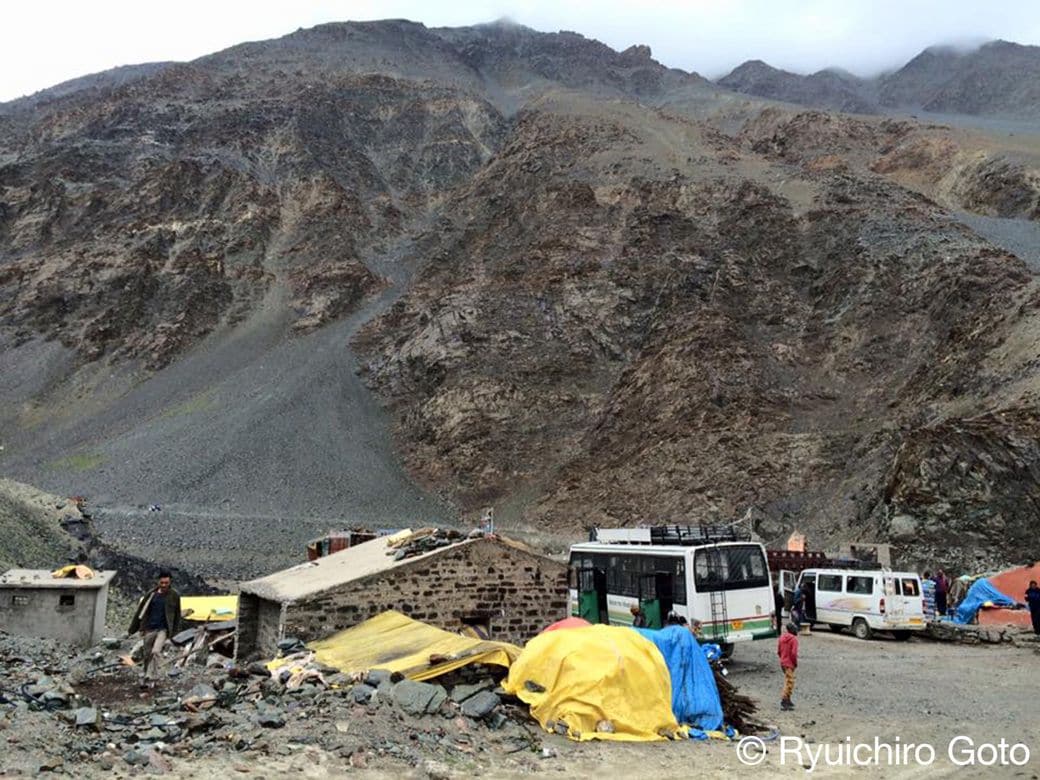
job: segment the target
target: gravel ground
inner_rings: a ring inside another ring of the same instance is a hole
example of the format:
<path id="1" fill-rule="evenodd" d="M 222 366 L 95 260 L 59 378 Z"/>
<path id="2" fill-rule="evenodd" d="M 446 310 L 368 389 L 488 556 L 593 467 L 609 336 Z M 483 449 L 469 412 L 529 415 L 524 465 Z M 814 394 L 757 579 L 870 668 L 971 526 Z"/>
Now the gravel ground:
<path id="1" fill-rule="evenodd" d="M 711 778 L 722 772 L 749 772 L 756 776 L 803 773 L 804 750 L 847 744 L 929 744 L 936 750 L 935 764 L 923 769 L 913 764 L 913 752 L 902 766 L 880 768 L 882 777 L 1036 777 L 1040 764 L 1040 726 L 1037 722 L 1035 674 L 1039 651 L 1029 647 L 952 645 L 916 639 L 902 644 L 882 637 L 868 642 L 822 630 L 801 639 L 800 664 L 795 695 L 796 712 L 780 713 L 777 701 L 782 680 L 775 656 L 775 640 L 739 646 L 730 667 L 730 680 L 759 701 L 760 715 L 787 739 L 784 755 L 779 740 L 769 741 L 763 764 L 751 770 L 742 764 L 735 743 L 574 743 L 551 734 L 541 737 L 545 756 L 475 754 L 472 760 L 448 765 L 433 760 L 413 767 L 373 753 L 364 767 L 351 767 L 339 756 L 311 745 L 293 743 L 260 764 L 235 755 L 214 755 L 192 760 L 174 759 L 172 776 L 202 778 L 298 776 L 312 778 L 351 777 L 488 777 L 517 778 L 530 775 L 587 777 Z M 1001 770 L 980 766 L 955 767 L 947 758 L 948 744 L 960 735 L 980 743 L 1023 743 L 1031 750 L 1028 765 Z M 814 773 L 826 777 L 878 772 L 878 768 L 837 767 L 818 767 Z"/>

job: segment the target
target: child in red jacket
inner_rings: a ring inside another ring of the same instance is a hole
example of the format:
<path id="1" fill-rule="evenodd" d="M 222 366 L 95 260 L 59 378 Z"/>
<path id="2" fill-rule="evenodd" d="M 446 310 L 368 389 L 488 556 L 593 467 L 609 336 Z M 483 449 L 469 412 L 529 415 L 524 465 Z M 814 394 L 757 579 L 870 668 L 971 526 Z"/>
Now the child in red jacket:
<path id="1" fill-rule="evenodd" d="M 794 688 L 798 658 L 798 626 L 791 622 L 786 625 L 787 631 L 779 639 L 777 652 L 780 660 L 780 664 L 785 678 L 781 702 L 781 710 L 793 710 L 794 706 L 791 700 Z"/>

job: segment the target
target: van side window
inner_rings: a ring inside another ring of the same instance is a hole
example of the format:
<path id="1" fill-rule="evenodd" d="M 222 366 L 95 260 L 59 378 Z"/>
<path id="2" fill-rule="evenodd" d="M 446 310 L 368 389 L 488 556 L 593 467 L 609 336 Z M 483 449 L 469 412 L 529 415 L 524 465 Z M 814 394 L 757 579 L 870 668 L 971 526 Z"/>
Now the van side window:
<path id="1" fill-rule="evenodd" d="M 823 591 L 840 593 L 842 589 L 841 579 L 841 575 L 828 575 L 820 574 L 818 578 L 818 582 L 817 591 Z"/>
<path id="2" fill-rule="evenodd" d="M 903 590 L 903 595 L 912 597 L 921 596 L 918 581 L 914 579 L 907 578 L 902 580 Z"/>
<path id="3" fill-rule="evenodd" d="M 849 593 L 868 595 L 873 593 L 873 577 L 865 576 L 847 576 L 846 581 L 846 591 Z"/>

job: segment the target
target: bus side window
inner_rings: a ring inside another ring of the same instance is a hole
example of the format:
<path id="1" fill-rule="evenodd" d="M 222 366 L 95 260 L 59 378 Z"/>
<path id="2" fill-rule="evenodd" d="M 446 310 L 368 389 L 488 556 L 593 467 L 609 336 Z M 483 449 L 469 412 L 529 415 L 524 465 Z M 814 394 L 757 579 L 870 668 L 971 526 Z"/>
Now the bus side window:
<path id="1" fill-rule="evenodd" d="M 902 588 L 904 596 L 913 597 L 920 596 L 920 591 L 917 580 L 907 578 L 902 580 Z"/>

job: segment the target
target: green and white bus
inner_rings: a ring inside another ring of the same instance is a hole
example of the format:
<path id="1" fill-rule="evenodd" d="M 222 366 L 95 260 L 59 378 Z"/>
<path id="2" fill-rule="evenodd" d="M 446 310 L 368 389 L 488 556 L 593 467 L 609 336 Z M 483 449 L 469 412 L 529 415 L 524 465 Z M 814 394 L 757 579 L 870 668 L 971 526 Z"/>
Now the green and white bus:
<path id="1" fill-rule="evenodd" d="M 628 529 L 592 529 L 588 542 L 573 545 L 570 550 L 570 614 L 594 623 L 633 625 L 632 606 L 641 607 L 649 628 L 660 628 L 671 610 L 686 618 L 691 625 L 699 621 L 701 641 L 718 642 L 728 656 L 734 643 L 776 636 L 774 625 L 775 600 L 764 547 L 730 527 L 670 526 Z"/>

